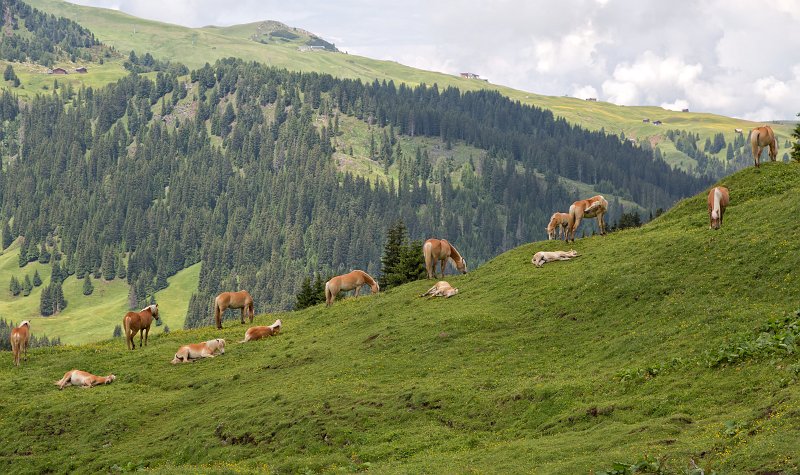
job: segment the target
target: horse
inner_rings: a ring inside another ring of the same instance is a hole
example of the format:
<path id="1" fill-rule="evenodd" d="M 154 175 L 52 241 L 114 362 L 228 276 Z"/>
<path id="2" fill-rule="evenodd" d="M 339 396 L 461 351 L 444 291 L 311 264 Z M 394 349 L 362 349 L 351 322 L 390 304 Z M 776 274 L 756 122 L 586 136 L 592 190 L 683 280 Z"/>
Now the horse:
<path id="1" fill-rule="evenodd" d="M 158 304 L 154 304 L 148 306 L 137 312 L 127 312 L 123 319 L 123 328 L 126 339 L 126 344 L 129 349 L 134 350 L 135 348 L 134 337 L 138 331 L 140 335 L 140 349 L 142 346 L 142 337 L 144 337 L 144 343 L 146 347 L 149 334 L 149 330 L 153 319 L 160 320 L 159 315 Z"/>
<path id="2" fill-rule="evenodd" d="M 10 334 L 10 338 L 15 366 L 20 366 L 20 356 L 23 351 L 24 353 L 24 360 L 27 361 L 28 357 L 28 349 L 30 337 L 30 321 L 24 320 L 17 327 L 12 329 Z"/>
<path id="3" fill-rule="evenodd" d="M 534 254 L 531 262 L 538 267 L 542 267 L 545 263 L 560 260 L 568 260 L 578 256 L 577 251 L 573 250 L 568 251 L 554 251 L 550 252 L 546 251 L 540 251 Z"/>
<path id="4" fill-rule="evenodd" d="M 243 340 L 238 343 L 245 343 L 245 342 L 258 340 L 268 336 L 276 336 L 280 332 L 282 325 L 282 321 L 278 318 L 272 325 L 266 326 L 257 326 L 249 328 L 246 332 L 244 340 Z"/>
<path id="5" fill-rule="evenodd" d="M 764 147 L 769 147 L 769 156 L 772 162 L 776 161 L 777 153 L 777 143 L 775 135 L 771 127 L 767 125 L 763 125 L 763 126 L 752 129 L 750 136 L 753 157 L 756 168 L 760 166 L 760 156 Z"/>
<path id="6" fill-rule="evenodd" d="M 558 239 L 566 239 L 567 235 L 567 231 L 569 224 L 569 213 L 556 212 L 552 216 L 546 230 L 548 234 L 548 240 L 552 240 L 558 237 Z"/>
<path id="7" fill-rule="evenodd" d="M 439 281 L 431 288 L 425 293 L 420 295 L 420 297 L 428 296 L 428 298 L 439 296 L 447 298 L 451 297 L 458 294 L 458 289 L 451 286 L 448 282 L 444 281 Z"/>
<path id="8" fill-rule="evenodd" d="M 355 289 L 354 296 L 358 296 L 363 285 L 370 285 L 372 294 L 378 293 L 380 289 L 378 283 L 368 274 L 361 270 L 354 270 L 349 273 L 334 277 L 325 283 L 326 306 L 331 306 L 337 294 L 341 291 L 347 291 Z"/>
<path id="9" fill-rule="evenodd" d="M 61 380 L 55 382 L 55 384 L 59 386 L 59 390 L 61 390 L 66 386 L 72 385 L 76 386 L 80 386 L 84 388 L 90 388 L 97 385 L 104 384 L 109 384 L 115 380 L 116 378 L 114 374 L 104 377 L 95 375 L 81 370 L 73 369 L 74 370 L 67 371 Z"/>
<path id="10" fill-rule="evenodd" d="M 444 239 L 438 239 L 432 238 L 425 241 L 423 247 L 423 251 L 428 278 L 431 279 L 435 277 L 436 263 L 440 262 L 441 273 L 443 279 L 447 260 L 452 259 L 457 269 L 463 274 L 467 274 L 467 266 L 465 260 L 453 245 Z"/>
<path id="11" fill-rule="evenodd" d="M 725 187 L 715 187 L 710 190 L 707 199 L 707 204 L 710 222 L 710 229 L 719 229 L 722 223 L 724 213 L 729 201 L 729 190 Z"/>
<path id="12" fill-rule="evenodd" d="M 249 322 L 252 323 L 254 316 L 254 300 L 246 290 L 242 290 L 237 292 L 225 292 L 221 293 L 216 297 L 214 302 L 215 314 L 215 318 L 217 329 L 222 329 L 222 315 L 226 309 L 241 309 L 241 324 L 245 324 L 245 317 L 249 315 Z"/>
<path id="13" fill-rule="evenodd" d="M 195 359 L 204 358 L 211 358 L 215 357 L 214 353 L 218 351 L 220 355 L 225 353 L 225 339 L 213 339 L 201 343 L 185 345 L 180 347 L 176 353 L 171 363 L 176 364 L 180 362 L 186 363 L 191 362 Z"/>
<path id="14" fill-rule="evenodd" d="M 605 225 L 603 219 L 604 214 L 608 211 L 608 203 L 602 195 L 597 195 L 588 199 L 576 201 L 569 207 L 569 225 L 567 241 L 574 241 L 576 231 L 583 217 L 590 218 L 596 217 L 599 225 L 601 235 L 605 235 Z"/>

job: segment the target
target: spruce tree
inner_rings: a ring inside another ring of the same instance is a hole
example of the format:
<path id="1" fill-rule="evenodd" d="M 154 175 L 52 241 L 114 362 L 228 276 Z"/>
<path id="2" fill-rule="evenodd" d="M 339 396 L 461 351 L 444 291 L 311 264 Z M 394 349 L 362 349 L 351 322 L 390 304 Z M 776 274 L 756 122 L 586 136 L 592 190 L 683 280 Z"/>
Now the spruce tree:
<path id="1" fill-rule="evenodd" d="M 53 310 L 53 314 L 56 314 L 62 311 L 66 308 L 68 302 L 66 300 L 64 296 L 62 287 L 60 282 L 56 282 L 58 283 L 53 284 L 52 296 Z"/>
<path id="2" fill-rule="evenodd" d="M 18 263 L 20 268 L 22 268 L 26 266 L 28 262 L 27 254 L 26 253 L 24 248 L 20 247 L 18 259 Z"/>
<path id="3" fill-rule="evenodd" d="M 115 254 L 111 247 L 107 247 L 103 255 L 101 267 L 102 277 L 107 281 L 113 280 L 116 276 L 116 265 Z"/>
<path id="4" fill-rule="evenodd" d="M 18 296 L 20 293 L 22 289 L 18 279 L 17 280 L 16 276 L 12 276 L 10 282 L 10 287 L 9 289 L 13 296 Z"/>
<path id="5" fill-rule="evenodd" d="M 792 133 L 792 137 L 795 141 L 792 146 L 791 155 L 792 160 L 796 162 L 800 162 L 800 123 L 798 123 Z M 798 113 L 797 116 L 800 117 L 800 113 Z"/>
<path id="6" fill-rule="evenodd" d="M 33 279 L 33 285 L 36 287 L 38 287 L 42 285 L 42 281 L 37 269 L 34 274 Z"/>
<path id="7" fill-rule="evenodd" d="M 311 283 L 311 278 L 307 276 L 303 279 L 300 290 L 296 296 L 295 310 L 300 310 L 309 307 L 313 305 L 313 291 Z"/>
<path id="8" fill-rule="evenodd" d="M 117 324 L 114 329 L 112 337 L 115 338 L 123 337 L 122 336 L 122 329 L 121 325 Z"/>
<path id="9" fill-rule="evenodd" d="M 22 285 L 22 290 L 23 296 L 29 296 L 33 288 L 33 286 L 29 275 L 26 274 Z"/>
<path id="10" fill-rule="evenodd" d="M 127 268 L 123 260 L 118 256 L 117 259 L 117 268 L 116 275 L 119 279 L 123 279 L 123 280 L 127 278 Z"/>
<path id="11" fill-rule="evenodd" d="M 318 272 L 315 276 L 315 281 L 313 287 L 313 297 L 314 305 L 321 303 L 326 301 L 325 294 L 325 284 L 328 279 L 324 279 Z"/>
<path id="12" fill-rule="evenodd" d="M 52 293 L 53 285 L 51 284 L 42 289 L 40 300 L 40 314 L 45 317 L 53 314 L 53 308 Z"/>
<path id="13" fill-rule="evenodd" d="M 5 221 L 2 228 L 2 249 L 6 249 L 12 244 L 13 240 L 11 230 L 7 221 Z"/>
<path id="14" fill-rule="evenodd" d="M 83 295 L 87 296 L 92 294 L 94 289 L 94 287 L 91 281 L 91 279 L 90 275 L 87 275 L 84 280 L 83 287 Z"/>
<path id="15" fill-rule="evenodd" d="M 39 252 L 38 258 L 38 262 L 44 264 L 49 263 L 51 258 L 51 254 L 47 249 L 45 243 L 42 243 Z"/>

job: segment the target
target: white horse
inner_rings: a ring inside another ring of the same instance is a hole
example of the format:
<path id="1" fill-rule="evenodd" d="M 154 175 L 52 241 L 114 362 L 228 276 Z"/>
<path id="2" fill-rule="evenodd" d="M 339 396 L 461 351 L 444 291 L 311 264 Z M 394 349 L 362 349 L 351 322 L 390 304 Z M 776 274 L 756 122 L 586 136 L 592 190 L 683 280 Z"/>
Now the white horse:
<path id="1" fill-rule="evenodd" d="M 531 262 L 538 267 L 542 267 L 545 263 L 560 260 L 568 260 L 578 256 L 577 251 L 573 250 L 568 251 L 540 251 L 534 254 Z"/>

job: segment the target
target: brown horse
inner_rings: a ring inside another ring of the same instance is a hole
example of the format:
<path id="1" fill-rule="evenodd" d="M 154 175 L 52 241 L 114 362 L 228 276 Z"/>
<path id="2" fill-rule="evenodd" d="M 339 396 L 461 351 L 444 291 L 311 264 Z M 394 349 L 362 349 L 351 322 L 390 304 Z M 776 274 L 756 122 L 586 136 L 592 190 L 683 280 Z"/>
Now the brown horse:
<path id="1" fill-rule="evenodd" d="M 764 147 L 769 147 L 769 156 L 772 162 L 776 161 L 777 153 L 777 142 L 773 131 L 770 126 L 765 125 L 755 128 L 751 131 L 750 138 L 755 167 L 760 167 L 760 156 Z"/>
<path id="2" fill-rule="evenodd" d="M 61 391 L 66 386 L 72 385 L 76 386 L 80 386 L 84 388 L 89 388 L 103 384 L 109 384 L 115 380 L 115 375 L 111 374 L 104 377 L 95 375 L 81 370 L 74 369 L 65 373 L 64 377 L 55 383 Z"/>
<path id="3" fill-rule="evenodd" d="M 369 285 L 373 294 L 378 293 L 380 289 L 378 284 L 370 275 L 363 271 L 359 270 L 353 270 L 352 272 L 334 277 L 325 283 L 326 306 L 331 306 L 337 294 L 341 291 L 347 291 L 355 289 L 354 296 L 358 297 L 361 287 L 365 285 Z"/>
<path id="4" fill-rule="evenodd" d="M 605 225 L 603 219 L 604 214 L 608 211 L 608 202 L 600 194 L 587 199 L 574 202 L 570 207 L 569 212 L 569 220 L 568 239 L 574 242 L 576 230 L 580 224 L 582 218 L 592 218 L 596 216 L 601 235 L 605 235 Z"/>
<path id="5" fill-rule="evenodd" d="M 142 348 L 142 342 L 143 336 L 146 347 L 149 334 L 149 330 L 153 320 L 159 320 L 158 304 L 152 304 L 138 312 L 127 312 L 123 319 L 123 327 L 126 340 L 126 344 L 129 349 L 134 350 L 135 348 L 134 337 L 138 331 L 140 335 L 140 342 L 139 347 Z"/>
<path id="6" fill-rule="evenodd" d="M 272 325 L 266 326 L 256 326 L 249 328 L 246 332 L 244 340 L 243 340 L 238 343 L 245 343 L 245 342 L 258 340 L 270 336 L 276 336 L 280 332 L 282 325 L 281 319 L 277 319 Z"/>
<path id="7" fill-rule="evenodd" d="M 453 245 L 446 240 L 442 240 L 431 238 L 426 241 L 423 246 L 423 251 L 428 278 L 431 279 L 435 277 L 436 263 L 440 263 L 441 274 L 443 279 L 446 265 L 448 259 L 452 259 L 457 269 L 463 274 L 467 274 L 467 268 L 465 260 Z"/>
<path id="8" fill-rule="evenodd" d="M 729 201 L 729 192 L 727 188 L 723 187 L 715 187 L 710 190 L 707 199 L 707 204 L 710 222 L 710 229 L 719 229 L 722 223 L 724 213 Z"/>
<path id="9" fill-rule="evenodd" d="M 226 309 L 241 309 L 241 324 L 245 324 L 245 317 L 249 315 L 249 322 L 252 323 L 254 316 L 254 300 L 246 290 L 242 290 L 237 292 L 223 292 L 216 297 L 214 302 L 215 312 L 215 318 L 217 329 L 222 329 L 222 315 Z"/>
<path id="10" fill-rule="evenodd" d="M 20 366 L 20 354 L 24 352 L 24 360 L 27 361 L 28 357 L 28 348 L 30 336 L 30 322 L 26 320 L 20 323 L 18 327 L 11 329 L 10 338 L 15 366 Z"/>
<path id="11" fill-rule="evenodd" d="M 429 299 L 435 297 L 440 296 L 445 298 L 449 298 L 453 296 L 458 294 L 458 289 L 451 286 L 448 282 L 444 281 L 439 281 L 431 288 L 425 293 L 420 295 L 420 297 L 428 297 Z"/>
<path id="12" fill-rule="evenodd" d="M 566 239 L 569 222 L 569 213 L 556 212 L 551 216 L 551 220 L 546 228 L 548 235 L 548 240 L 552 240 L 556 238 L 562 239 L 560 238 Z"/>

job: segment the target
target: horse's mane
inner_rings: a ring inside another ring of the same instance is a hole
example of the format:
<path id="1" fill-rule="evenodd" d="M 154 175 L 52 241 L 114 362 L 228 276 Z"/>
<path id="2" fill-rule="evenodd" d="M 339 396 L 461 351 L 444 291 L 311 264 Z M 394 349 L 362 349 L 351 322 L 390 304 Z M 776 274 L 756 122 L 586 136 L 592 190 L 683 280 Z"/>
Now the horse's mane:
<path id="1" fill-rule="evenodd" d="M 149 305 L 140 310 L 140 313 L 145 311 L 149 309 L 153 314 L 155 311 L 155 304 L 151 304 L 153 305 Z"/>
<path id="2" fill-rule="evenodd" d="M 450 246 L 451 250 L 451 256 L 450 256 L 454 261 L 458 262 L 463 260 L 462 256 L 453 244 L 448 242 Z M 454 254 L 455 256 L 452 255 Z"/>
<path id="3" fill-rule="evenodd" d="M 362 270 L 357 270 L 364 278 L 367 283 L 371 286 L 376 284 L 375 280 L 366 272 Z"/>

